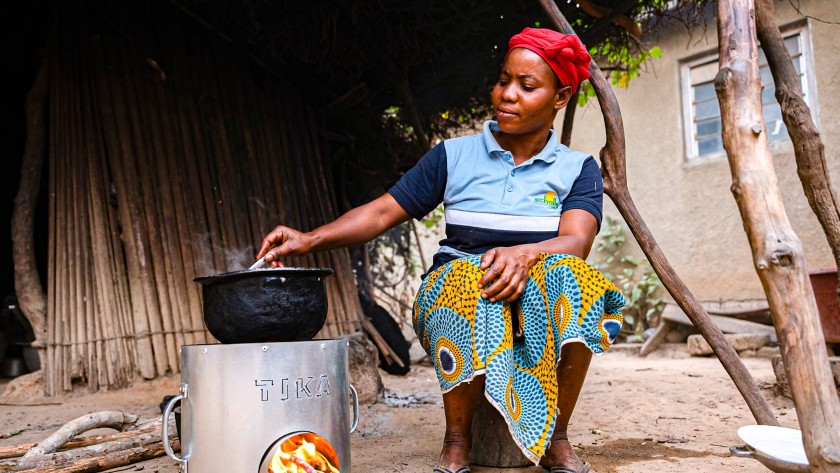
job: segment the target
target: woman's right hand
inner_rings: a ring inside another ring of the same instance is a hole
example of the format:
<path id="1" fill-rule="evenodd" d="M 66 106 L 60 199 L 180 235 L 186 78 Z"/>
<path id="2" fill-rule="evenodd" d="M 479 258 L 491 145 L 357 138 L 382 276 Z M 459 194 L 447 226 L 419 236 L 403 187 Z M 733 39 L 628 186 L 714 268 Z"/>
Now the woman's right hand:
<path id="1" fill-rule="evenodd" d="M 266 235 L 262 241 L 260 249 L 257 255 L 257 259 L 264 257 L 266 262 L 272 267 L 283 267 L 284 265 L 280 260 L 281 257 L 287 256 L 302 255 L 311 251 L 312 244 L 311 239 L 307 234 L 285 226 L 279 225 Z"/>

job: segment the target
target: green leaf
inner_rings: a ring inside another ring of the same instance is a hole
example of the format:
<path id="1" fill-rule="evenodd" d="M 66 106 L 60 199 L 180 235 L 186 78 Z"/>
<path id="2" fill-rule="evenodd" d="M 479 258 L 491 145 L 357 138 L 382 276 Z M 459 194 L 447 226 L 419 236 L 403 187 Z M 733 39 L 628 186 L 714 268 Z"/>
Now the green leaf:
<path id="1" fill-rule="evenodd" d="M 655 58 L 661 58 L 662 56 L 662 52 L 660 47 L 656 46 L 649 51 L 650 55 L 651 56 Z"/>
<path id="2" fill-rule="evenodd" d="M 578 97 L 578 106 L 580 107 L 584 107 L 588 101 L 588 96 L 587 98 L 586 94 L 579 94 Z"/>

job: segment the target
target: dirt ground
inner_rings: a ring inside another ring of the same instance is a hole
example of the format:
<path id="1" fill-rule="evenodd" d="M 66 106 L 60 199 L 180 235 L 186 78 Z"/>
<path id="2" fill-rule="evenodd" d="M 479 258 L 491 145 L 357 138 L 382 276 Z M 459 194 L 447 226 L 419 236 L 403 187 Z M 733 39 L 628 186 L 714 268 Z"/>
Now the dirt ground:
<path id="1" fill-rule="evenodd" d="M 667 344 L 647 358 L 640 358 L 631 352 L 616 350 L 594 359 L 570 429 L 570 436 L 580 457 L 591 462 L 598 473 L 685 472 L 768 472 L 756 460 L 733 457 L 728 450 L 729 445 L 742 444 L 735 431 L 741 426 L 755 423 L 740 395 L 716 358 L 688 357 L 684 344 Z M 419 363 L 405 378 L 381 373 L 387 390 L 386 402 L 363 407 L 359 427 L 351 437 L 353 470 L 359 472 L 429 473 L 437 458 L 443 434 L 443 410 L 438 386 L 431 366 Z M 0 405 L 0 446 L 35 442 L 47 436 L 67 421 L 84 414 L 102 410 L 121 410 L 147 417 L 158 416 L 158 405 L 163 395 L 177 392 L 178 379 L 173 377 L 141 384 L 127 390 L 38 401 L 51 404 L 28 406 Z M 745 358 L 744 362 L 757 381 L 783 426 L 798 428 L 792 401 L 774 394 L 775 381 L 770 361 L 764 358 Z M 175 473 L 179 470 L 174 461 L 165 457 L 108 471 L 139 471 L 159 473 Z M 539 468 L 507 469 L 473 467 L 475 473 L 534 473 L 545 471 Z"/>

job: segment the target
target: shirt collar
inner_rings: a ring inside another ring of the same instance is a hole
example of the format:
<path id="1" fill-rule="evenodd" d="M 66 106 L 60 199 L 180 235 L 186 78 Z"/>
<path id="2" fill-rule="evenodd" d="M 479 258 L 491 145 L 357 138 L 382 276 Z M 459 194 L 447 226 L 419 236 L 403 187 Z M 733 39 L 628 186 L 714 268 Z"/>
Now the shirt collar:
<path id="1" fill-rule="evenodd" d="M 497 121 L 493 120 L 488 120 L 484 122 L 482 134 L 484 139 L 488 154 L 492 155 L 503 156 L 506 151 L 498 143 L 492 133 L 499 130 Z M 549 138 L 545 146 L 541 151 L 526 162 L 527 163 L 537 160 L 541 160 L 547 163 L 550 163 L 556 160 L 558 143 L 555 131 L 551 128 L 549 131 Z"/>

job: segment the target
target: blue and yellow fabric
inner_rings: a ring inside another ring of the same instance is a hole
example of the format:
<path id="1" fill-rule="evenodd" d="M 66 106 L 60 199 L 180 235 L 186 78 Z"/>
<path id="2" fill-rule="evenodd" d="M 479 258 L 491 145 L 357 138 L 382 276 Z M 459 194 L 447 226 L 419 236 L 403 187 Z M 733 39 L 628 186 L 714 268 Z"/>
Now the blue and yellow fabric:
<path id="1" fill-rule="evenodd" d="M 445 392 L 484 373 L 486 395 L 506 420 L 514 439 L 525 455 L 536 464 L 543 455 L 555 424 L 557 397 L 556 369 L 562 343 L 575 341 L 585 343 L 596 355 L 604 352 L 614 342 L 622 323 L 620 308 L 624 305 L 624 297 L 602 274 L 579 258 L 568 255 L 545 255 L 531 268 L 524 292 L 516 305 L 482 299 L 477 284 L 484 272 L 480 267 L 480 255 L 452 260 L 430 273 L 423 280 L 414 305 L 413 324 L 422 346 L 433 359 L 441 388 Z M 521 320 L 524 337 L 514 341 L 512 320 Z"/>

